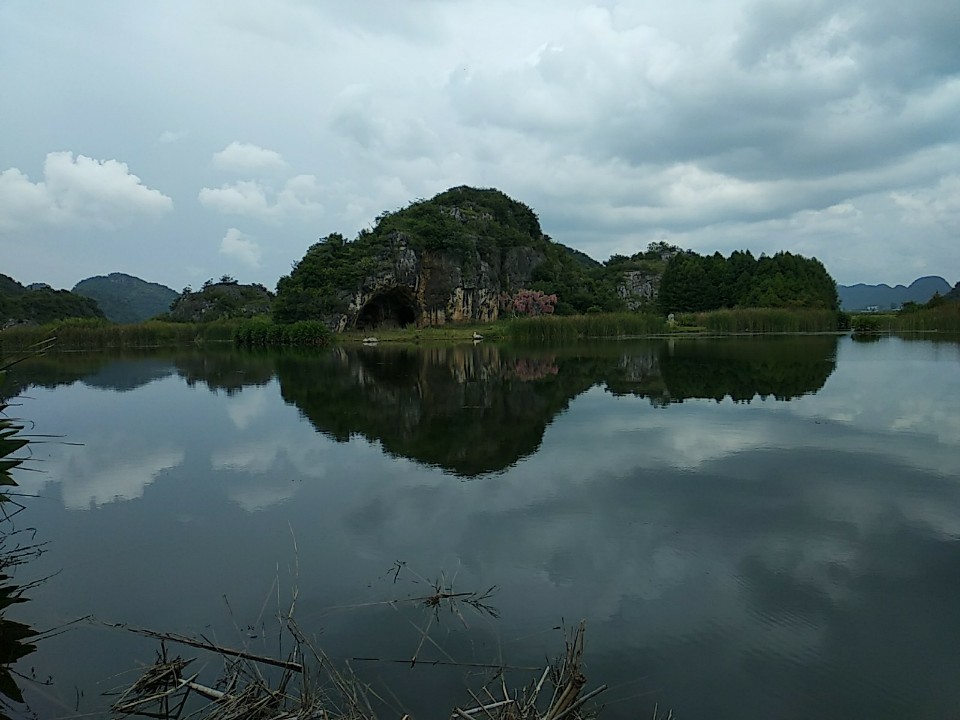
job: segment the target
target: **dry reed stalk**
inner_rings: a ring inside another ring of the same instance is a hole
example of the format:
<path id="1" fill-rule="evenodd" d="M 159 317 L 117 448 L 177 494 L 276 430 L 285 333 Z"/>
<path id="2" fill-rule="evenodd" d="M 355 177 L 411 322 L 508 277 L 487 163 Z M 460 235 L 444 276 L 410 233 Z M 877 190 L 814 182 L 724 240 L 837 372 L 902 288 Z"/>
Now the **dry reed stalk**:
<path id="1" fill-rule="evenodd" d="M 186 636 L 121 625 L 114 625 L 143 636 L 159 640 L 162 647 L 155 664 L 145 670 L 114 704 L 113 713 L 166 719 L 182 717 L 189 697 L 193 697 L 191 717 L 222 720 L 378 720 L 373 701 L 387 708 L 389 704 L 356 675 L 348 662 L 339 668 L 322 650 L 314 646 L 297 625 L 293 615 L 297 593 L 289 609 L 278 614 L 281 631 L 293 642 L 285 660 Z M 568 634 L 564 653 L 535 676 L 535 681 L 518 692 L 508 690 L 505 673 L 509 666 L 478 663 L 458 663 L 429 635 L 441 607 L 446 607 L 466 626 L 466 622 L 457 605 L 461 603 L 481 614 L 497 615 L 496 610 L 487 604 L 494 587 L 484 593 L 455 592 L 443 576 L 433 584 L 434 594 L 406 600 L 427 609 L 430 616 L 423 626 L 415 625 L 421 637 L 411 660 L 415 664 L 423 647 L 429 643 L 447 657 L 448 661 L 419 660 L 424 665 L 438 664 L 483 668 L 495 671 L 492 680 L 499 680 L 499 698 L 490 693 L 489 683 L 482 688 L 485 700 L 468 689 L 473 705 L 453 707 L 450 717 L 468 720 L 583 720 L 594 715 L 584 710 L 586 704 L 606 689 L 606 685 L 582 695 L 587 680 L 582 671 L 585 628 L 583 621 Z M 191 660 L 167 659 L 166 643 L 175 643 L 220 656 L 224 663 L 224 672 L 214 688 L 197 681 L 199 675 L 182 676 Z M 260 668 L 273 668 L 274 679 L 270 683 Z M 396 575 L 407 568 L 398 562 Z M 389 601 L 394 608 L 401 601 Z M 397 661 L 361 658 L 383 662 Z"/>

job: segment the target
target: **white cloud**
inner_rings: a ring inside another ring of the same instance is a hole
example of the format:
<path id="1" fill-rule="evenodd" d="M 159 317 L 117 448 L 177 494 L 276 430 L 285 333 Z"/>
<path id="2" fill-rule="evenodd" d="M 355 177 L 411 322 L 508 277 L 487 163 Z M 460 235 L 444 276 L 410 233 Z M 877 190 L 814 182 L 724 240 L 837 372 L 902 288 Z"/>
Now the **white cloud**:
<path id="1" fill-rule="evenodd" d="M 188 135 L 187 131 L 174 131 L 166 130 L 159 136 L 158 141 L 162 144 L 173 144 L 178 142 Z"/>
<path id="2" fill-rule="evenodd" d="M 255 181 L 245 180 L 223 185 L 219 188 L 211 188 L 205 187 L 200 190 L 198 197 L 201 204 L 225 214 L 239 215 L 274 221 L 281 221 L 290 217 L 315 217 L 324 210 L 321 202 L 322 190 L 314 175 L 298 175 L 287 180 L 278 192 L 270 186 Z"/>
<path id="3" fill-rule="evenodd" d="M 902 210 L 904 221 L 912 225 L 949 225 L 955 229 L 960 226 L 960 175 L 954 174 L 941 178 L 936 186 L 907 191 L 891 193 L 891 198 L 897 207 Z"/>
<path id="4" fill-rule="evenodd" d="M 253 171 L 266 171 L 285 170 L 289 166 L 279 153 L 251 144 L 234 141 L 221 151 L 214 154 L 213 159 L 214 165 L 222 169 L 240 172 Z"/>
<path id="5" fill-rule="evenodd" d="M 45 160 L 43 181 L 35 183 L 17 168 L 10 168 L 0 173 L 0 230 L 49 224 L 60 225 L 68 223 L 92 224 L 109 227 L 120 223 L 137 214 L 158 215 L 173 209 L 172 199 L 159 191 L 145 186 L 138 177 L 130 172 L 126 163 L 111 159 L 102 161 L 68 151 L 48 153 Z"/>
<path id="6" fill-rule="evenodd" d="M 252 268 L 256 268 L 260 266 L 262 251 L 259 245 L 251 238 L 235 228 L 230 228 L 222 240 L 220 246 L 220 253 L 235 259 Z"/>
<path id="7" fill-rule="evenodd" d="M 42 157 L 54 137 L 61 147 L 117 147 L 142 174 L 160 173 L 175 198 L 201 190 L 201 206 L 182 207 L 169 224 L 140 228 L 129 258 L 162 270 L 171 285 L 187 282 L 180 257 L 191 252 L 192 230 L 217 219 L 203 216 L 204 208 L 283 225 L 257 279 L 271 286 L 314 237 L 336 230 L 351 236 L 382 212 L 460 184 L 499 188 L 537 210 L 546 233 L 601 260 L 613 252 L 633 253 L 653 240 L 673 241 L 704 253 L 736 246 L 766 251 L 785 249 L 816 254 L 839 282 L 911 282 L 915 258 L 936 274 L 951 273 L 956 235 L 948 184 L 936 198 L 921 193 L 956 172 L 960 155 L 960 55 L 956 52 L 957 16 L 948 1 L 911 6 L 880 0 L 877 12 L 863 0 L 806 3 L 793 0 L 676 1 L 664 4 L 574 0 L 419 2 L 392 9 L 279 0 L 266 9 L 254 3 L 173 3 L 171 9 L 120 16 L 98 9 L 72 9 L 55 16 L 23 3 L 0 24 L 0 41 L 24 72 L 0 76 L 0 94 L 19 112 L 0 114 L 0 132 L 17 152 Z M 1 184 L 3 228 L 74 219 L 56 205 L 18 154 Z M 39 229 L 17 239 L 42 251 L 3 249 L 18 275 L 75 282 L 78 260 L 47 243 Z M 81 240 L 90 266 L 117 255 L 108 238 L 90 233 Z M 69 48 L 98 39 L 110 52 L 58 61 Z M 828 207 L 855 206 L 863 218 L 824 216 Z M 118 57 L 145 68 L 134 80 Z M 830 235 L 817 237 L 815 229 L 829 219 Z M 310 174 L 285 184 L 296 171 Z M 194 261 L 212 266 L 215 256 Z"/>

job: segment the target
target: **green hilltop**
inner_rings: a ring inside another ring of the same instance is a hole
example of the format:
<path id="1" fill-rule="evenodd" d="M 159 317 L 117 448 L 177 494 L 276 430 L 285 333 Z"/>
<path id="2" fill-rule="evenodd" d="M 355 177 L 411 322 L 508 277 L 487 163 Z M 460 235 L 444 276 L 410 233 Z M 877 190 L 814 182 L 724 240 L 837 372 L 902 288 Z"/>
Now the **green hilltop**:
<path id="1" fill-rule="evenodd" d="M 74 286 L 73 292 L 95 300 L 108 320 L 118 323 L 135 323 L 142 322 L 167 311 L 172 303 L 179 295 L 176 291 L 161 284 L 149 282 L 127 274 L 116 272 L 105 276 L 96 276 L 84 279 Z"/>

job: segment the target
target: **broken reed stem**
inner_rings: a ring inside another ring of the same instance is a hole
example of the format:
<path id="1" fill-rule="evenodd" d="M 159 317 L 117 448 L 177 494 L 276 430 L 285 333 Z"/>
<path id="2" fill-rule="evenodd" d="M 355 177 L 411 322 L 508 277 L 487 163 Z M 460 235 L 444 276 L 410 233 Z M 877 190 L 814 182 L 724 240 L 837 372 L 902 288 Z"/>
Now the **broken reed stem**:
<path id="1" fill-rule="evenodd" d="M 239 650 L 218 645 L 213 643 L 195 640 L 188 637 L 172 633 L 163 633 L 147 629 L 121 625 L 114 625 L 143 636 L 176 643 L 199 649 L 205 650 L 223 655 L 265 664 L 299 673 L 303 672 L 303 664 L 295 662 L 252 653 L 245 650 Z"/>
<path id="2" fill-rule="evenodd" d="M 348 662 L 340 669 L 301 632 L 293 617 L 293 602 L 287 614 L 277 613 L 283 629 L 290 633 L 294 647 L 286 660 L 219 645 L 208 640 L 123 625 L 115 626 L 142 636 L 160 640 L 162 651 L 156 662 L 114 703 L 114 712 L 166 719 L 179 718 L 190 692 L 210 703 L 190 716 L 216 720 L 238 720 L 242 718 L 276 720 L 377 720 L 372 701 L 390 706 L 374 689 L 355 675 Z M 435 585 L 437 592 L 420 600 L 431 611 L 426 623 L 419 627 L 411 622 L 420 635 L 413 657 L 408 660 L 386 660 L 378 658 L 353 658 L 357 660 L 471 667 L 497 671 L 486 683 L 479 695 L 466 688 L 475 705 L 469 709 L 453 706 L 449 716 L 461 720 L 582 720 L 592 714 L 583 714 L 582 707 L 607 689 L 606 684 L 582 695 L 587 680 L 581 669 L 584 650 L 585 622 L 568 632 L 564 653 L 545 668 L 509 668 L 503 665 L 455 662 L 429 633 L 439 617 L 435 611 L 441 602 L 476 601 L 477 610 L 486 610 L 482 602 L 490 593 L 455 593 L 441 581 Z M 192 660 L 167 660 L 165 642 L 171 642 L 232 658 L 215 688 L 197 681 L 198 674 L 183 679 L 181 672 Z M 521 691 L 510 693 L 505 676 L 507 668 L 538 672 L 534 682 Z M 418 660 L 427 643 L 437 648 L 448 660 Z M 283 670 L 270 684 L 261 671 L 266 665 Z M 548 680 L 553 687 L 546 709 L 539 701 Z M 302 678 L 298 691 L 286 692 L 295 672 Z M 308 677 L 305 653 L 312 653 L 315 661 L 309 666 L 317 675 Z M 499 698 L 491 694 L 499 677 Z"/>

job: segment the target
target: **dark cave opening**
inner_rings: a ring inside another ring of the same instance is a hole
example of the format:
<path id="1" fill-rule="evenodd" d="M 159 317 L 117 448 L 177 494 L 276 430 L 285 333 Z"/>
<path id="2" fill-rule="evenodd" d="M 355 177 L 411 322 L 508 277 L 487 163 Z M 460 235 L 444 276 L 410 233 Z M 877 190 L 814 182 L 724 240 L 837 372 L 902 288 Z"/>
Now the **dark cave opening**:
<path id="1" fill-rule="evenodd" d="M 357 317 L 356 328 L 360 330 L 368 330 L 380 328 L 402 328 L 416 322 L 417 316 L 417 311 L 414 298 L 410 291 L 402 288 L 394 288 L 385 292 L 379 293 L 369 300 L 361 310 Z"/>

